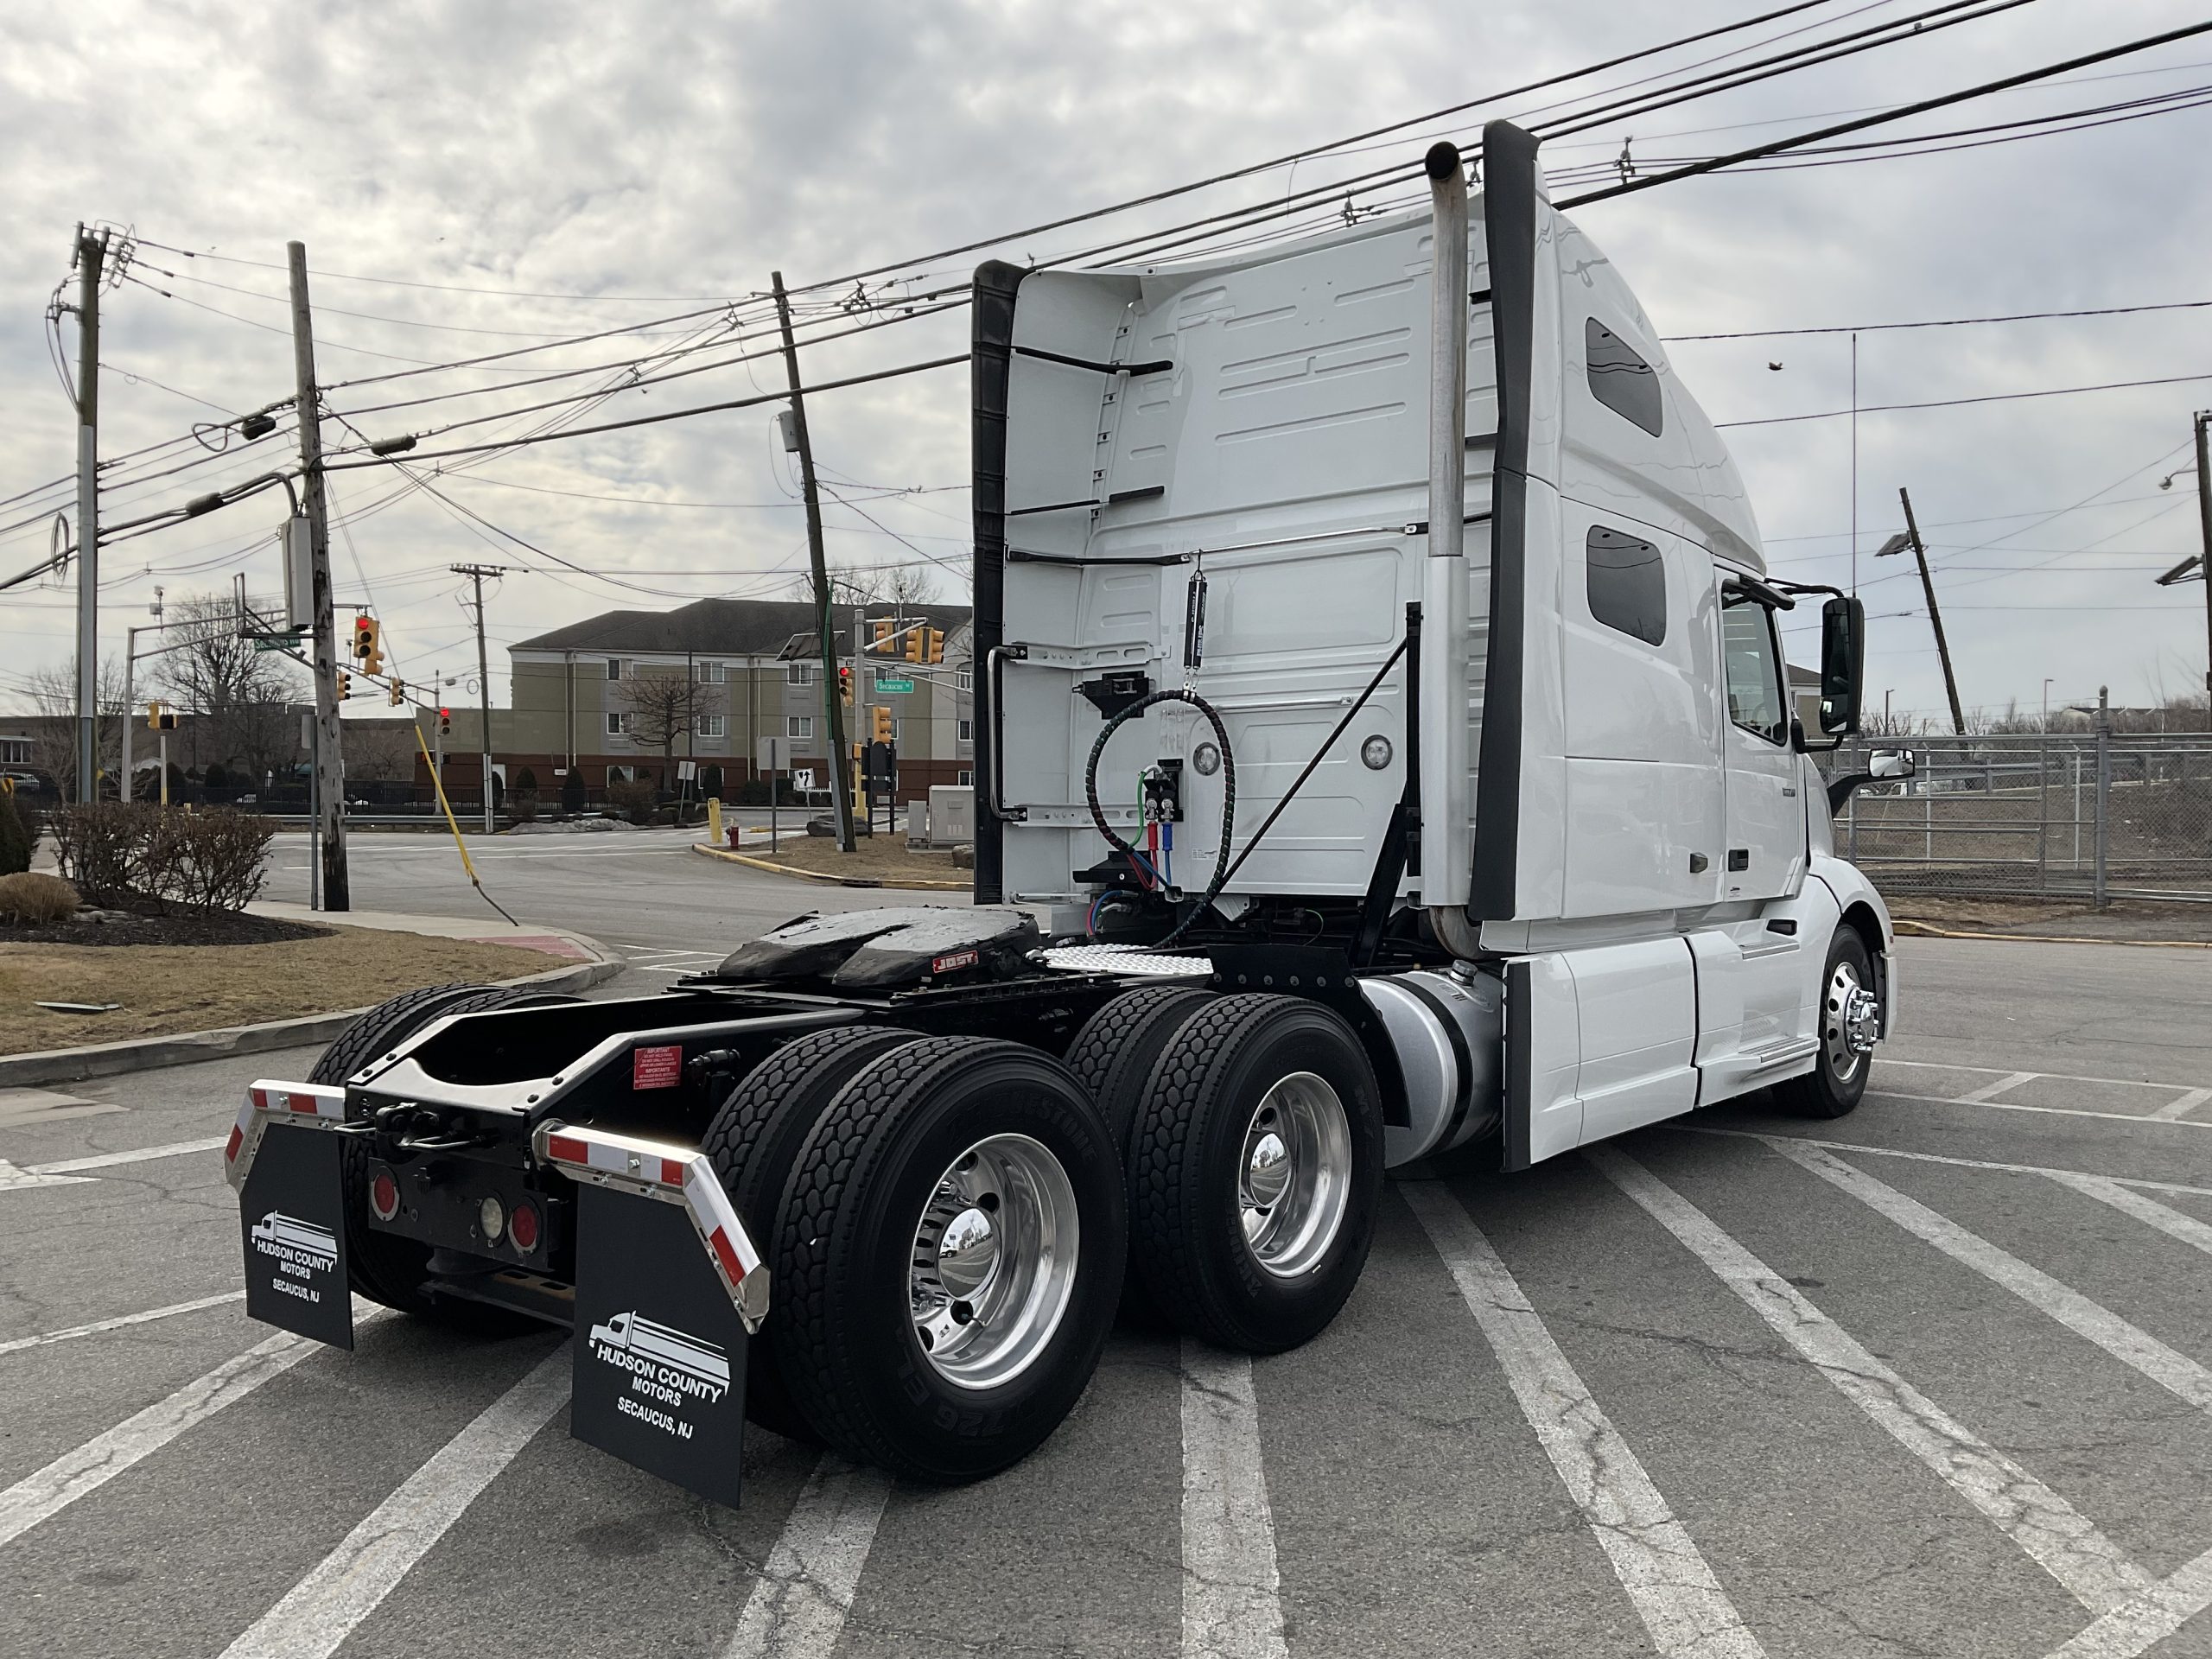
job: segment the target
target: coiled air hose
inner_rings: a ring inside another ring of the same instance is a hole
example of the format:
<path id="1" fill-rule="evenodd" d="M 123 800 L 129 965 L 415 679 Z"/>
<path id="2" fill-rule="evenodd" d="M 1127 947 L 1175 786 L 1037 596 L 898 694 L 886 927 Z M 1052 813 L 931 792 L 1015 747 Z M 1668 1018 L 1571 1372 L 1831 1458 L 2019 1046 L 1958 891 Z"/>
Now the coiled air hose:
<path id="1" fill-rule="evenodd" d="M 1117 730 L 1155 705 L 1169 702 L 1185 702 L 1197 709 L 1211 725 L 1221 751 L 1224 791 L 1219 849 L 1214 871 L 1201 898 L 1158 944 L 1163 948 L 1180 938 L 1216 899 L 1231 873 L 1230 842 L 1236 798 L 1235 763 L 1230 737 L 1220 715 L 1211 704 L 1194 691 L 1173 689 L 1152 693 L 1135 702 L 1110 718 L 1100 731 L 1090 752 L 1084 768 L 1086 801 L 1096 828 L 1107 842 L 1137 865 L 1144 864 L 1143 854 L 1110 828 L 1101 804 L 1097 788 L 1098 765 L 1108 743 Z"/>

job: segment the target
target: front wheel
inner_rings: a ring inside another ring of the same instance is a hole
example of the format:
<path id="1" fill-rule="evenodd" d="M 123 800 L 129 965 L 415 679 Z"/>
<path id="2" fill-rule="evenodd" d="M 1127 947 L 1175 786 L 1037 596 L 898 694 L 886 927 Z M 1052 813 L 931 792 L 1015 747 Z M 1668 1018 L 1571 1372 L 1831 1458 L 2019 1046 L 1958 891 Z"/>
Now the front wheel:
<path id="1" fill-rule="evenodd" d="M 1879 1003 L 1872 990 L 1874 977 L 1872 959 L 1861 936 L 1845 925 L 1836 930 L 1826 962 L 1818 1013 L 1819 1047 L 1813 1071 L 1778 1084 L 1776 1094 L 1787 1107 L 1801 1115 L 1821 1119 L 1840 1119 L 1857 1108 L 1869 1084 L 1872 1052 L 1879 1031 Z"/>

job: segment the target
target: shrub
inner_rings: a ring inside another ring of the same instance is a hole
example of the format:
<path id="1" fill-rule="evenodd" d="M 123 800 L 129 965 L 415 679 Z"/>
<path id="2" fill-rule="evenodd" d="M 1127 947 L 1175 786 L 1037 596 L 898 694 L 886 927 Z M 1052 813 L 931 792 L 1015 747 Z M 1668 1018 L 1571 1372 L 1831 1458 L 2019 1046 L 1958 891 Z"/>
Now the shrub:
<path id="1" fill-rule="evenodd" d="M 574 815 L 581 811 L 586 804 L 587 791 L 581 770 L 572 765 L 567 770 L 563 780 L 560 791 L 561 806 L 565 813 Z"/>
<path id="2" fill-rule="evenodd" d="M 79 906 L 79 894 L 67 882 L 45 873 L 18 872 L 0 876 L 0 919 L 21 925 L 46 925 L 68 919 Z"/>
<path id="3" fill-rule="evenodd" d="M 207 787 L 217 789 L 229 786 L 231 780 L 226 769 L 220 762 L 210 762 L 206 767 L 202 780 Z"/>
<path id="4" fill-rule="evenodd" d="M 722 767 L 717 764 L 709 764 L 700 770 L 700 791 L 702 797 L 723 798 L 725 787 L 725 774 Z"/>
<path id="5" fill-rule="evenodd" d="M 28 870 L 32 853 L 31 828 L 18 806 L 12 791 L 0 791 L 0 877 Z"/>
<path id="6" fill-rule="evenodd" d="M 518 823 L 535 822 L 538 815 L 539 798 L 536 789 L 518 786 L 517 791 L 508 802 L 508 812 L 512 821 Z"/>
<path id="7" fill-rule="evenodd" d="M 276 827 L 260 816 L 219 810 L 194 814 L 135 804 L 105 803 L 58 808 L 50 821 L 61 874 L 96 903 L 137 899 L 238 910 L 258 896 L 265 879 L 266 852 Z"/>
<path id="8" fill-rule="evenodd" d="M 658 803 L 658 791 L 652 784 L 642 780 L 627 779 L 609 784 L 607 792 L 608 804 L 634 823 L 644 824 L 651 820 Z"/>
<path id="9" fill-rule="evenodd" d="M 513 790 L 518 795 L 524 793 L 536 794 L 539 789 L 539 782 L 533 768 L 526 766 L 520 768 L 517 774 Z"/>

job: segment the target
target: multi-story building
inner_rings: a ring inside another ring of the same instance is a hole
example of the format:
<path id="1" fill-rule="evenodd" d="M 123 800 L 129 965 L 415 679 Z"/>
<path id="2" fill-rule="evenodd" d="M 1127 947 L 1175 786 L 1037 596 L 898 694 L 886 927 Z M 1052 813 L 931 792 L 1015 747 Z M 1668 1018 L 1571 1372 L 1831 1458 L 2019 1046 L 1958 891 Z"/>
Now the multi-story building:
<path id="1" fill-rule="evenodd" d="M 829 747 L 821 645 L 810 602 L 705 600 L 668 612 L 612 611 L 512 645 L 512 709 L 493 711 L 493 765 L 512 789 L 526 767 L 543 794 L 556 794 L 571 767 L 594 789 L 628 777 L 675 787 L 675 762 L 695 760 L 702 788 L 732 797 L 746 781 L 766 775 L 769 739 L 778 740 L 778 766 L 813 774 L 817 788 L 829 788 Z M 843 709 L 848 743 L 868 739 L 874 706 L 888 708 L 899 760 L 899 799 L 923 798 L 931 785 L 971 784 L 974 747 L 969 611 L 967 607 L 881 603 L 836 607 L 839 664 L 852 669 L 853 702 Z M 477 783 L 477 712 L 457 705 L 445 747 L 448 786 L 470 791 Z M 919 627 L 926 658 L 930 629 L 940 636 L 942 661 L 909 663 L 903 633 L 888 653 L 867 650 L 880 618 L 895 632 Z"/>

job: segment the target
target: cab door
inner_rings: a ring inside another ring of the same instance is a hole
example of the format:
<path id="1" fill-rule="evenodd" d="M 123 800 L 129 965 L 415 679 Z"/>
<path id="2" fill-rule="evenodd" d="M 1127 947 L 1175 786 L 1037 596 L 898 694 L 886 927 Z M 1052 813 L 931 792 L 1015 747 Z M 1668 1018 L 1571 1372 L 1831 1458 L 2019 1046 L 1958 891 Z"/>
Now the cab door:
<path id="1" fill-rule="evenodd" d="M 1721 652 L 1728 722 L 1724 733 L 1726 834 L 1721 881 L 1722 902 L 1757 901 L 1794 894 L 1802 882 L 1808 855 L 1805 804 L 1801 796 L 1802 771 L 1791 739 L 1791 719 L 1773 612 L 1750 591 L 1729 584 L 1724 575 L 1720 612 Z"/>

